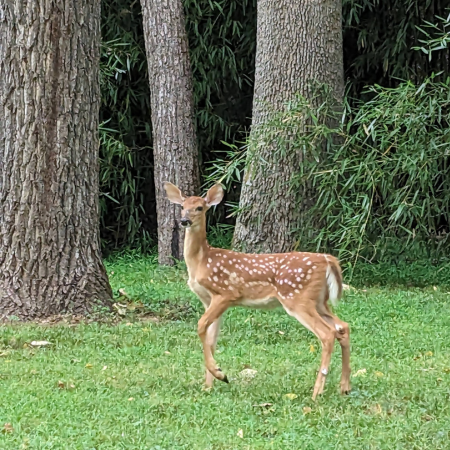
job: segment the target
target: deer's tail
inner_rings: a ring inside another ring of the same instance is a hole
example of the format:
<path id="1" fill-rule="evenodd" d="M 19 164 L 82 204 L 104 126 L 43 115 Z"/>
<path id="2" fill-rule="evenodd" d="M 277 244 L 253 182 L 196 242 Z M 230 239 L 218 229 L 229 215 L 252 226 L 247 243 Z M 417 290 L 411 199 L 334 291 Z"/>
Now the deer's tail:
<path id="1" fill-rule="evenodd" d="M 342 273 L 340 265 L 337 259 L 330 255 L 326 255 L 327 263 L 326 278 L 327 288 L 328 286 L 329 300 L 335 307 L 342 295 L 343 287 Z"/>

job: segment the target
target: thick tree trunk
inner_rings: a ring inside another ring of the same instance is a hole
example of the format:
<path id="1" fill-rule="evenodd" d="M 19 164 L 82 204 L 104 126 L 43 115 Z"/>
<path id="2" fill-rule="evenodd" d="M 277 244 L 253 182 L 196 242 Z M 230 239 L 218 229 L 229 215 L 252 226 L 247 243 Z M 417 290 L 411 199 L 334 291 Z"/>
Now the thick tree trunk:
<path id="1" fill-rule="evenodd" d="M 196 135 L 194 125 L 194 114 L 192 76 L 183 8 L 181 0 L 141 0 L 151 95 L 155 187 L 157 207 L 159 264 L 173 264 L 174 259 L 183 259 L 183 248 L 184 232 L 179 225 L 180 207 L 169 203 L 166 198 L 163 186 L 163 181 L 169 181 L 177 185 L 187 195 L 198 195 L 199 185 L 198 155 Z"/>
<path id="2" fill-rule="evenodd" d="M 276 143 L 266 146 L 258 145 L 258 134 L 262 126 L 270 120 L 276 112 L 281 110 L 286 102 L 293 99 L 295 94 L 310 95 L 310 81 L 329 83 L 336 98 L 342 102 L 344 85 L 343 74 L 343 58 L 341 20 L 341 0 L 302 0 L 293 2 L 289 0 L 258 0 L 257 20 L 258 24 L 255 81 L 250 158 L 244 179 L 240 203 L 241 212 L 238 217 L 233 244 L 248 251 L 282 252 L 291 250 L 293 244 L 292 229 L 299 225 L 302 214 L 306 214 L 310 199 L 298 204 L 296 193 L 289 189 L 292 176 L 301 163 L 301 152 L 294 148 L 283 154 L 277 151 Z"/>
<path id="3" fill-rule="evenodd" d="M 99 237 L 98 186 L 98 152 L 100 0 L 86 2 L 79 0 L 0 0 L 0 176 L 0 319 L 13 315 L 25 320 L 63 313 L 82 314 L 110 304 L 111 290 L 101 258 Z"/>

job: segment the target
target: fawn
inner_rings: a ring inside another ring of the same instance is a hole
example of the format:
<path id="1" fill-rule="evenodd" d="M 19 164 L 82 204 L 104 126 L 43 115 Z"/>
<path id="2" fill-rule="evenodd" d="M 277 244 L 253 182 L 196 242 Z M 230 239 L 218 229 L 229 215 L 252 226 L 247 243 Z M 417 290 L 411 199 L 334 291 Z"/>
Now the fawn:
<path id="1" fill-rule="evenodd" d="M 320 368 L 313 391 L 313 401 L 323 390 L 328 372 L 335 339 L 341 344 L 342 356 L 341 393 L 350 392 L 350 333 L 348 324 L 342 321 L 329 310 L 328 300 L 335 304 L 342 294 L 342 278 L 340 265 L 336 257 L 326 254 L 295 252 L 280 254 L 247 254 L 210 247 L 206 237 L 206 212 L 210 207 L 220 203 L 224 194 L 222 187 L 218 183 L 209 189 L 205 197 L 187 197 L 173 184 L 166 182 L 164 186 L 169 201 L 182 206 L 182 216 L 180 223 L 186 230 L 184 246 L 184 254 L 189 276 L 188 286 L 199 297 L 205 308 L 205 312 L 198 322 L 198 333 L 202 343 L 206 369 L 206 387 L 212 387 L 214 378 L 228 383 L 227 377 L 216 364 L 214 354 L 222 315 L 229 307 L 240 306 L 271 309 L 281 305 L 288 314 L 296 318 L 302 325 L 315 334 L 322 344 L 322 356 Z"/>

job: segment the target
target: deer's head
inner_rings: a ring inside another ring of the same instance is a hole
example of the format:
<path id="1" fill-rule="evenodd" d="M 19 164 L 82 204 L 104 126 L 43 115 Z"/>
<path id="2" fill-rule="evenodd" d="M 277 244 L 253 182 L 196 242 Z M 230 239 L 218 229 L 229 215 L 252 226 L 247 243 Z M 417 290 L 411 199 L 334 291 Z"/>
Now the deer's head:
<path id="1" fill-rule="evenodd" d="M 193 196 L 189 197 L 185 196 L 177 186 L 169 182 L 165 182 L 164 187 L 168 200 L 174 204 L 178 204 L 182 206 L 182 210 L 180 223 L 182 227 L 186 228 L 193 227 L 193 228 L 203 225 L 206 211 L 212 206 L 219 204 L 223 198 L 224 194 L 223 188 L 220 184 L 216 184 L 208 190 L 205 197 L 199 197 Z"/>

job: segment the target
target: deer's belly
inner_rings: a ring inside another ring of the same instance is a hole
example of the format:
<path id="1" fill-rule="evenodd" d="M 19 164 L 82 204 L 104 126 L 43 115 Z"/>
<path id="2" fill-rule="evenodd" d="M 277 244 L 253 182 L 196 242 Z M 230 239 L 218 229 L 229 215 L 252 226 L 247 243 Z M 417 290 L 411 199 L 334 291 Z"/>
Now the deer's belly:
<path id="1" fill-rule="evenodd" d="M 257 298 L 247 298 L 241 299 L 237 302 L 232 304 L 236 306 L 240 306 L 258 309 L 273 309 L 281 305 L 277 298 L 270 296 L 265 297 Z M 205 306 L 208 307 L 211 301 L 212 293 L 206 288 L 196 280 L 191 279 L 187 282 L 190 288 L 200 299 Z"/>
<path id="2" fill-rule="evenodd" d="M 280 306 L 280 303 L 277 298 L 269 296 L 270 297 L 266 297 L 254 299 L 243 299 L 239 301 L 239 305 L 241 306 L 258 309 L 273 309 Z"/>

